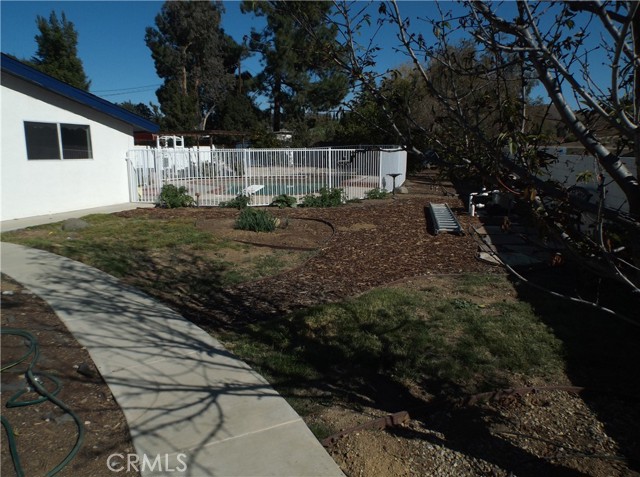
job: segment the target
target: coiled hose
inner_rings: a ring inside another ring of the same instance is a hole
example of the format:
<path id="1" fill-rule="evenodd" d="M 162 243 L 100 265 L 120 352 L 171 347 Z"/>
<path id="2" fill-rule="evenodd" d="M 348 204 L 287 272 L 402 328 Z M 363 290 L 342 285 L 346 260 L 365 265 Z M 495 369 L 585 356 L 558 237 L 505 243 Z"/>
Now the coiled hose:
<path id="1" fill-rule="evenodd" d="M 84 440 L 84 425 L 78 416 L 63 402 L 56 397 L 62 387 L 60 381 L 52 375 L 45 373 L 34 373 L 34 369 L 39 357 L 39 346 L 36 338 L 30 333 L 24 330 L 9 328 L 0 329 L 0 334 L 14 335 L 22 337 L 29 341 L 28 350 L 21 358 L 2 367 L 0 371 L 10 369 L 32 357 L 25 374 L 28 383 L 30 387 L 19 391 L 12 396 L 6 404 L 8 408 L 33 405 L 47 401 L 51 402 L 70 415 L 76 423 L 77 429 L 77 437 L 73 448 L 61 462 L 44 475 L 47 477 L 53 476 L 62 470 L 77 454 Z M 25 477 L 20 461 L 13 430 L 6 418 L 2 415 L 1 422 L 7 434 L 9 449 L 18 477 Z M 34 389 L 41 397 L 31 400 L 18 400 L 25 394 Z M 56 387 L 53 391 L 48 391 L 43 384 L 43 377 L 54 383 Z"/>

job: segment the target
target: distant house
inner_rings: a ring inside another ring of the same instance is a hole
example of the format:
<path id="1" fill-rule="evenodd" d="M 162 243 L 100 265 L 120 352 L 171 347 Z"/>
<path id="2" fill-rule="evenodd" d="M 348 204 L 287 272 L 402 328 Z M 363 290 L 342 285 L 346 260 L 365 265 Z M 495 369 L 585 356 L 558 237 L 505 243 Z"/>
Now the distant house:
<path id="1" fill-rule="evenodd" d="M 134 131 L 158 132 L 157 125 L 105 100 L 55 79 L 2 53 L 1 62 L 1 91 L 0 98 L 1 116 L 0 221 L 124 203 L 130 202 L 127 171 L 126 152 L 134 146 Z"/>

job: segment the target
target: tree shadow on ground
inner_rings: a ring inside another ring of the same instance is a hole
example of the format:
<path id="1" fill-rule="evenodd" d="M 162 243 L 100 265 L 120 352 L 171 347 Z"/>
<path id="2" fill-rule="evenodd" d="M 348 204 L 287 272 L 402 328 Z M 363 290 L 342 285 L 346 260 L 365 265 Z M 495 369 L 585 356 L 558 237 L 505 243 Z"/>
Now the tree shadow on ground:
<path id="1" fill-rule="evenodd" d="M 343 340 L 338 336 L 333 339 L 305 324 L 305 310 L 296 314 L 299 319 L 279 320 L 243 328 L 241 333 L 249 336 L 252 343 L 262 343 L 267 349 L 282 346 L 295 357 L 289 365 L 260 361 L 261 370 L 268 375 L 282 394 L 295 400 L 317 400 L 319 395 L 330 401 L 340 402 L 352 409 L 371 408 L 387 413 L 407 410 L 412 418 L 421 420 L 426 427 L 442 434 L 444 438 L 434 440 L 434 435 L 396 429 L 391 431 L 408 438 L 425 440 L 498 466 L 510 472 L 532 477 L 541 475 L 564 476 L 580 476 L 581 472 L 541 458 L 491 432 L 487 421 L 499 420 L 500 416 L 485 408 L 455 406 L 456 402 L 469 392 L 453 380 L 436 376 L 420 379 L 417 385 L 431 397 L 419 397 L 410 390 L 404 377 L 396 371 L 403 365 L 403 357 L 389 349 L 377 350 L 376 345 L 368 349 L 359 342 L 350 344 L 347 338 Z M 371 333 L 377 336 L 385 333 L 371 328 Z M 410 329 L 406 329 L 407 339 L 411 339 Z M 278 344 L 278 339 L 287 338 Z M 362 348 L 365 352 L 353 351 Z M 492 383 L 499 387 L 499 382 Z"/>
<path id="2" fill-rule="evenodd" d="M 530 304 L 540 318 L 563 343 L 566 373 L 573 385 L 587 388 L 587 392 L 581 393 L 582 400 L 596 415 L 605 428 L 607 434 L 618 443 L 620 454 L 628 460 L 630 469 L 640 471 L 640 442 L 637 438 L 637 424 L 640 420 L 640 345 L 640 328 L 609 314 L 584 305 L 555 297 L 514 278 L 519 299 Z M 591 271 L 570 261 L 564 267 L 533 271 L 524 274 L 532 282 L 568 296 L 577 296 L 615 310 L 628 317 L 633 317 L 640 303 L 624 285 L 595 276 Z"/>
<path id="3" fill-rule="evenodd" d="M 417 397 L 387 369 L 380 372 L 371 368 L 370 363 L 336 359 L 345 350 L 309 334 L 304 328 L 293 326 L 287 330 L 290 349 L 305 350 L 304 361 L 313 365 L 311 373 L 294 365 L 284 372 L 281 368 L 262 365 L 261 371 L 267 375 L 281 393 L 292 401 L 315 401 L 319 394 L 345 403 L 355 409 L 369 407 L 388 413 L 409 409 L 412 416 L 421 420 L 430 428 L 440 432 L 447 438 L 438 444 L 492 463 L 518 475 L 583 475 L 571 468 L 541 458 L 491 433 L 486 421 L 501 418 L 486 409 L 454 408 L 451 401 L 464 395 L 465 391 L 451 381 L 432 379 L 422 381 L 419 386 L 437 397 L 431 400 Z M 272 338 L 263 332 L 274 322 L 294 309 L 305 310 L 305 303 L 327 301 L 327 297 L 315 295 L 291 301 L 290 294 L 302 291 L 279 287 L 280 277 L 265 279 L 266 291 L 257 291 L 257 287 L 229 286 L 225 281 L 226 265 L 192 255 L 179 257 L 180 266 L 167 266 L 144 260 L 129 265 L 128 282 L 140 286 L 175 309 L 192 322 L 219 336 L 230 333 L 236 336 L 246 336 L 255 342 L 272 347 Z M 521 299 L 531 304 L 542 319 L 564 343 L 569 377 L 575 385 L 603 388 L 615 394 L 637 394 L 638 374 L 633 365 L 640 355 L 635 346 L 639 334 L 609 318 L 587 313 L 575 306 L 549 300 L 548 296 L 535 293 L 521 284 L 516 284 Z M 621 419 L 619 407 L 611 406 L 611 400 L 601 394 L 585 395 L 585 402 L 596 412 L 611 436 L 619 443 L 622 454 L 631 460 L 639 453 L 630 424 L 635 419 Z M 395 430 L 412 438 L 434 440 L 433 436 L 407 430 Z M 637 412 L 637 407 L 629 406 L 628 413 Z M 251 327 L 257 323 L 266 323 L 265 327 Z M 493 385 L 500 388 L 500 381 Z"/>
<path id="4" fill-rule="evenodd" d="M 371 407 L 387 413 L 408 410 L 430 427 L 439 430 L 446 436 L 443 445 L 494 463 L 518 475 L 583 475 L 563 466 L 557 466 L 491 434 L 482 417 L 487 417 L 487 410 L 452 408 L 450 400 L 463 396 L 466 392 L 450 380 L 436 378 L 419 382 L 420 387 L 435 396 L 435 400 L 417 397 L 387 369 L 373 369 L 356 360 L 341 364 L 332 359 L 344 350 L 310 335 L 303 328 L 290 330 L 290 348 L 305 350 L 307 359 L 320 369 L 310 373 L 291 367 L 288 372 L 266 367 L 265 371 L 285 397 L 301 400 L 315 400 L 319 394 L 337 398 L 355 407 Z M 121 267 L 127 283 L 140 287 L 207 331 L 223 337 L 229 332 L 237 336 L 249 336 L 254 342 L 271 345 L 270 337 L 263 333 L 274 321 L 295 309 L 303 309 L 314 303 L 330 301 L 337 297 L 323 294 L 317 288 L 291 287 L 291 282 L 281 276 L 264 280 L 262 291 L 258 287 L 230 286 L 225 278 L 226 265 L 193 255 L 176 257 L 175 263 L 158 263 L 143 256 L 124 260 Z M 587 385 L 601 376 L 604 383 L 612 362 L 619 363 L 618 379 L 636 384 L 640 382 L 631 365 L 637 362 L 638 352 L 631 345 L 638 336 L 624 327 L 615 332 L 601 327 L 600 323 L 612 321 L 609 317 L 588 319 L 572 305 L 564 311 L 545 296 L 530 296 L 525 288 L 518 287 L 522 299 L 532 304 L 545 322 L 565 344 L 569 375 L 575 385 Z M 605 409 L 600 411 L 604 423 L 629 457 L 634 455 L 633 433 L 615 429 L 614 421 L 619 415 Z M 586 367 L 591 361 L 603 364 L 597 374 Z M 104 259 L 114 260 L 113 253 L 105 249 Z M 434 439 L 427 435 L 415 433 L 415 439 Z M 249 325 L 256 323 L 266 323 L 259 331 Z M 617 346 L 622 340 L 627 339 L 627 345 Z M 331 267 L 327 266 L 326 273 L 331 275 Z M 619 381 L 608 375 L 612 383 Z M 611 361 L 609 354 L 618 356 Z M 589 401 L 595 409 L 597 402 Z M 629 439 L 628 445 L 621 442 Z"/>
<path id="5" fill-rule="evenodd" d="M 510 278 L 518 293 L 518 299 L 531 305 L 536 314 L 563 344 L 566 375 L 574 386 L 586 387 L 589 391 L 579 394 L 583 401 L 595 414 L 604 426 L 607 434 L 618 444 L 620 455 L 624 457 L 633 471 L 640 471 L 640 442 L 638 438 L 637 424 L 640 420 L 640 339 L 640 321 L 635 318 L 640 304 L 640 297 L 632 293 L 626 285 L 600 276 L 580 262 L 580 258 L 574 256 L 561 267 L 518 268 L 518 272 L 532 283 L 544 289 L 593 302 L 616 311 L 625 317 L 636 321 L 635 326 L 611 315 L 588 306 L 562 299 L 535 288 L 511 274 Z M 470 192 L 477 192 L 481 187 L 470 188 L 466 181 L 454 181 L 454 186 L 460 197 L 467 199 Z M 491 225 L 501 225 L 503 216 L 487 217 L 485 222 Z"/>
<path id="6" fill-rule="evenodd" d="M 328 397 L 330 402 L 341 402 L 354 409 L 371 408 L 387 413 L 408 409 L 412 416 L 446 436 L 438 444 L 494 464 L 523 476 L 552 475 L 581 475 L 571 469 L 544 460 L 491 433 L 485 420 L 489 418 L 487 410 L 453 407 L 452 401 L 465 395 L 465 390 L 451 380 L 432 378 L 422 380 L 418 385 L 436 398 L 420 398 L 413 394 L 404 382 L 390 371 L 399 364 L 385 351 L 375 357 L 362 354 L 355 356 L 344 355 L 349 343 L 336 343 L 313 334 L 299 321 L 292 320 L 286 330 L 289 349 L 298 351 L 299 360 L 286 367 L 261 364 L 261 370 L 284 396 L 304 409 L 306 400 L 312 408 L 320 395 Z M 127 270 L 125 281 L 132 285 L 143 287 L 145 291 L 167 304 L 193 323 L 223 338 L 232 334 L 236 337 L 244 336 L 254 343 L 271 346 L 276 322 L 291 311 L 291 300 L 282 298 L 292 291 L 278 288 L 278 277 L 267 279 L 265 284 L 271 287 L 267 292 L 249 292 L 241 286 L 230 287 L 225 278 L 227 265 L 192 254 L 176 254 L 171 261 L 159 263 L 142 256 L 130 260 L 122 268 Z M 430 440 L 433 436 L 415 433 L 411 438 Z M 296 306 L 305 314 L 304 301 L 300 300 Z M 373 333 L 384 334 L 381 330 L 369 330 Z M 503 383 L 496 381 L 493 385 L 498 388 Z"/>
<path id="7" fill-rule="evenodd" d="M 100 271 L 63 258 L 44 257 L 42 251 L 30 250 L 27 257 L 26 273 L 20 265 L 12 271 L 48 302 L 83 347 L 88 349 L 100 372 L 116 397 L 131 427 L 133 441 L 137 449 L 139 438 L 145 452 L 167 452 L 168 465 L 175 467 L 176 452 L 188 452 L 187 475 L 210 475 L 220 473 L 207 456 L 218 449 L 211 442 L 223 442 L 231 435 L 245 435 L 254 431 L 251 413 L 259 414 L 259 419 L 274 427 L 298 417 L 285 405 L 274 405 L 285 412 L 275 412 L 270 403 L 281 400 L 269 384 L 250 370 L 212 338 L 167 307 L 158 305 L 145 294 Z M 157 280 L 175 278 L 186 271 L 179 269 L 157 269 L 151 265 L 139 263 L 138 277 L 155 272 Z M 209 272 L 207 281 L 197 281 L 201 285 L 218 287 L 216 270 L 194 259 L 192 272 Z M 286 452 L 274 442 L 271 452 Z M 181 302 L 180 291 L 172 290 L 176 297 L 174 303 Z M 234 414 L 240 412 L 249 417 L 245 419 L 235 419 Z M 161 293 L 164 289 L 158 284 L 156 292 Z M 231 395 L 235 402 L 230 406 Z"/>

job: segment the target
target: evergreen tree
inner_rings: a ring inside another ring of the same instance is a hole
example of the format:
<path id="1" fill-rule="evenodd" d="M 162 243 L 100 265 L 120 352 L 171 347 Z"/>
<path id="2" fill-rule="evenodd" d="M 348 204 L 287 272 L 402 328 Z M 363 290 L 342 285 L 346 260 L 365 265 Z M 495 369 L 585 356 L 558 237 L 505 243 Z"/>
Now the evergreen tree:
<path id="1" fill-rule="evenodd" d="M 346 76 L 337 71 L 327 52 L 332 51 L 337 29 L 327 22 L 327 16 L 333 6 L 328 2 L 284 1 L 254 2 L 246 0 L 241 7 L 244 13 L 250 12 L 266 18 L 267 26 L 260 32 L 252 31 L 249 44 L 250 49 L 262 55 L 264 69 L 257 77 L 257 82 L 273 103 L 273 131 L 279 131 L 284 123 L 283 118 L 299 122 L 307 111 L 318 111 L 330 109 L 338 105 L 347 93 L 348 83 Z"/>
<path id="2" fill-rule="evenodd" d="M 145 44 L 150 48 L 158 76 L 164 79 L 164 83 L 156 93 L 165 117 L 163 126 L 168 129 L 179 130 L 204 129 L 210 116 L 215 113 L 220 104 L 234 84 L 234 71 L 238 64 L 242 50 L 220 27 L 221 14 L 223 10 L 220 2 L 168 2 L 163 5 L 160 14 L 155 18 L 156 28 L 150 27 L 146 29 Z"/>
<path id="3" fill-rule="evenodd" d="M 40 34 L 35 37 L 38 46 L 36 54 L 32 59 L 30 64 L 41 71 L 73 86 L 88 91 L 90 83 L 84 71 L 83 65 L 77 54 L 78 35 L 72 22 L 68 21 L 63 11 L 60 21 L 53 10 L 48 20 L 41 16 L 37 17 L 36 21 Z"/>
<path id="4" fill-rule="evenodd" d="M 248 96 L 240 94 L 229 94 L 221 104 L 211 124 L 211 129 L 219 129 L 229 131 L 242 131 L 244 132 L 256 130 L 260 125 L 263 113 L 258 109 Z"/>
<path id="5" fill-rule="evenodd" d="M 162 116 L 158 106 L 156 104 L 150 103 L 147 105 L 143 103 L 134 103 L 130 101 L 126 101 L 121 103 L 115 103 L 119 106 L 150 121 L 157 123 L 161 122 Z"/>

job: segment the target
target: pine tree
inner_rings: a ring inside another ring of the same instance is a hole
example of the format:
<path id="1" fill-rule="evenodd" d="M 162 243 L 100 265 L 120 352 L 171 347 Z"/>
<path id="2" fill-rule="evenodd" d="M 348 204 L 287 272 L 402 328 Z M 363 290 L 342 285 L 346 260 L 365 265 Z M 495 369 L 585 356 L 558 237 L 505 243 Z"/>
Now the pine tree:
<path id="1" fill-rule="evenodd" d="M 78 36 L 73 23 L 67 19 L 63 11 L 59 20 L 54 10 L 52 11 L 48 20 L 41 16 L 37 17 L 36 21 L 40 34 L 35 37 L 38 47 L 35 55 L 31 61 L 31 65 L 43 72 L 58 79 L 78 88 L 88 91 L 90 82 L 84 71 L 83 64 L 77 53 Z"/>
<path id="2" fill-rule="evenodd" d="M 252 31 L 249 48 L 262 54 L 264 69 L 258 76 L 257 81 L 273 103 L 273 131 L 279 131 L 285 119 L 300 120 L 308 110 L 317 111 L 326 110 L 338 105 L 347 93 L 348 85 L 347 78 L 336 69 L 326 52 L 333 51 L 332 44 L 335 40 L 336 29 L 329 24 L 326 19 L 332 7 L 330 2 L 284 1 L 255 2 L 246 0 L 242 5 L 242 11 L 265 17 L 267 24 L 262 32 Z"/>
<path id="3" fill-rule="evenodd" d="M 160 13 L 155 20 L 156 27 L 147 27 L 145 41 L 152 54 L 158 76 L 164 79 L 164 83 L 156 93 L 165 117 L 163 126 L 168 129 L 179 130 L 204 129 L 210 116 L 214 114 L 234 83 L 233 72 L 239 61 L 241 49 L 220 27 L 221 14 L 223 9 L 220 3 L 204 2 L 169 2 L 164 3 Z"/>

